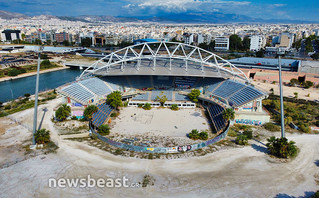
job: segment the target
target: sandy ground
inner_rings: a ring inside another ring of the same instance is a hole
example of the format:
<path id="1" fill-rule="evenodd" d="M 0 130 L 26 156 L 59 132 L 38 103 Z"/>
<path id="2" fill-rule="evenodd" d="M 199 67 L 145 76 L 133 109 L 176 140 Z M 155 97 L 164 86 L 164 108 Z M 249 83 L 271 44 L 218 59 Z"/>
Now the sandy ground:
<path id="1" fill-rule="evenodd" d="M 179 137 L 185 137 L 187 133 L 191 132 L 192 129 L 203 130 L 209 129 L 209 124 L 207 118 L 202 114 L 201 110 L 197 109 L 181 109 L 177 111 L 173 111 L 167 108 L 153 108 L 150 110 L 145 110 L 141 108 L 133 107 L 129 107 L 121 109 L 120 115 L 116 118 L 114 126 L 112 132 L 120 133 L 130 135 L 141 134 L 166 136 Z"/>
<path id="2" fill-rule="evenodd" d="M 265 197 L 304 196 L 319 189 L 319 185 L 315 183 L 314 175 L 319 173 L 319 166 L 315 163 L 319 158 L 319 135 L 295 135 L 287 134 L 288 138 L 295 141 L 301 150 L 299 155 L 294 160 L 284 163 L 273 159 L 266 155 L 264 145 L 256 142 L 249 146 L 224 150 L 203 156 L 170 160 L 146 160 L 116 156 L 79 142 L 65 140 L 58 136 L 58 132 L 50 120 L 53 113 L 52 108 L 59 104 L 59 100 L 53 100 L 47 106 L 48 110 L 43 126 L 52 132 L 52 138 L 60 147 L 56 154 L 40 155 L 14 164 L 6 168 L 0 169 L 0 187 L 1 197 L 136 197 L 246 197 Z M 90 176 L 94 178 L 114 178 L 126 176 L 130 183 L 140 182 L 145 174 L 151 175 L 155 180 L 154 186 L 143 188 L 49 188 L 48 183 L 49 178 L 80 178 Z M 17 156 L 14 152 L 6 155 L 4 148 L 14 144 L 15 139 L 21 142 L 31 134 L 24 128 L 16 125 L 6 129 L 6 133 L 0 136 L 0 159 L 10 161 L 10 156 Z M 27 110 L 12 116 L 24 121 L 29 126 L 32 122 L 32 110 Z"/>
<path id="3" fill-rule="evenodd" d="M 294 92 L 296 92 L 298 93 L 298 97 L 299 99 L 314 100 L 319 100 L 319 89 L 313 88 L 306 89 L 298 87 L 295 87 L 283 86 L 283 95 L 287 97 L 295 97 Z M 259 88 L 260 88 L 265 91 L 270 92 L 268 91 L 272 88 L 274 89 L 274 93 L 275 95 L 279 95 L 279 84 L 277 83 L 275 84 L 265 83 L 258 81 L 252 81 L 252 84 L 256 85 L 258 89 Z M 310 97 L 307 97 L 308 94 L 310 94 Z"/>

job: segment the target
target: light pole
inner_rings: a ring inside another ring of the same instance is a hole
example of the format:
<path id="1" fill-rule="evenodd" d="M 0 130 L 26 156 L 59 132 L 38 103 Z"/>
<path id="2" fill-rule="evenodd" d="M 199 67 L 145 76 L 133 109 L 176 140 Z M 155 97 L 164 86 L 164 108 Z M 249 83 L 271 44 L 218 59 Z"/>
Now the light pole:
<path id="1" fill-rule="evenodd" d="M 282 79 L 281 62 L 281 55 L 285 54 L 284 53 L 284 51 L 281 51 L 279 48 L 278 50 L 278 54 L 277 52 L 278 57 L 279 73 L 279 80 L 280 96 L 280 104 L 281 120 L 281 137 L 284 138 L 285 136 L 284 119 L 284 111 L 283 96 L 282 83 Z"/>
<path id="2" fill-rule="evenodd" d="M 44 47 L 45 46 L 39 46 L 38 57 L 37 71 L 36 80 L 35 98 L 34 115 L 33 125 L 33 129 L 32 144 L 34 145 L 36 144 L 34 135 L 35 135 L 37 128 L 37 118 L 38 102 L 38 93 L 39 81 L 40 65 L 40 59 L 41 53 Z"/>

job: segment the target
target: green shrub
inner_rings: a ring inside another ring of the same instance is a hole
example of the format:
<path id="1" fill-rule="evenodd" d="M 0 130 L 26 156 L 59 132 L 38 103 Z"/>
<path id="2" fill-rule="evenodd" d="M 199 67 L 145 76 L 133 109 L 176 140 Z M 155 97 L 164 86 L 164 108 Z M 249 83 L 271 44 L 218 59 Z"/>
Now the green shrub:
<path id="1" fill-rule="evenodd" d="M 90 106 L 86 107 L 83 113 L 83 114 L 87 119 L 91 119 L 93 115 L 93 113 L 97 112 L 98 111 L 98 107 L 94 105 L 88 105 Z"/>
<path id="2" fill-rule="evenodd" d="M 114 112 L 110 114 L 110 117 L 116 117 L 118 115 Z"/>
<path id="3" fill-rule="evenodd" d="M 189 99 L 194 102 L 198 102 L 198 97 L 200 94 L 200 90 L 196 89 L 192 89 L 190 93 L 188 95 Z"/>
<path id="4" fill-rule="evenodd" d="M 306 133 L 310 133 L 311 132 L 311 128 L 306 124 L 302 124 L 299 126 L 301 131 Z"/>
<path id="5" fill-rule="evenodd" d="M 252 134 L 252 130 L 247 130 L 243 132 L 243 136 L 244 134 L 248 139 L 252 139 L 253 135 Z"/>
<path id="6" fill-rule="evenodd" d="M 143 105 L 143 109 L 148 110 L 150 110 L 152 108 L 150 103 L 146 103 Z"/>
<path id="7" fill-rule="evenodd" d="M 71 120 L 77 120 L 79 119 L 75 116 L 73 116 L 72 115 Z"/>
<path id="8" fill-rule="evenodd" d="M 196 129 L 193 129 L 188 135 L 189 138 L 195 140 L 199 139 L 203 140 L 207 140 L 208 138 L 208 133 L 206 132 L 202 132 L 198 133 L 200 132 Z"/>
<path id="9" fill-rule="evenodd" d="M 193 129 L 191 132 L 191 133 L 188 134 L 189 138 L 194 140 L 199 139 L 199 131 L 197 129 Z"/>
<path id="10" fill-rule="evenodd" d="M 208 138 L 208 133 L 206 132 L 200 132 L 199 135 L 199 139 L 203 140 L 207 140 Z"/>
<path id="11" fill-rule="evenodd" d="M 319 190 L 311 197 L 314 198 L 319 198 Z"/>
<path id="12" fill-rule="evenodd" d="M 246 135 L 240 134 L 242 135 L 237 136 L 236 140 L 235 138 L 235 143 L 241 145 L 247 145 L 248 143 L 248 139 Z"/>
<path id="13" fill-rule="evenodd" d="M 271 154 L 277 157 L 282 158 L 294 157 L 297 155 L 298 149 L 296 145 L 295 146 L 295 142 L 291 141 L 289 141 L 289 143 L 287 138 L 277 138 L 274 136 L 273 136 L 266 140 L 269 142 L 266 145 L 270 153 Z"/>
<path id="14" fill-rule="evenodd" d="M 179 109 L 177 104 L 172 104 L 171 107 L 172 110 L 178 110 Z"/>
<path id="15" fill-rule="evenodd" d="M 264 127 L 266 130 L 274 132 L 275 131 L 280 131 L 280 127 L 279 126 L 269 122 L 270 123 L 266 123 L 265 122 Z"/>
<path id="16" fill-rule="evenodd" d="M 231 127 L 227 135 L 231 137 L 237 137 L 237 132 L 233 129 Z"/>
<path id="17" fill-rule="evenodd" d="M 139 108 L 142 108 L 143 106 L 142 102 L 141 104 L 140 102 L 138 105 Z"/>
<path id="18" fill-rule="evenodd" d="M 110 129 L 108 125 L 106 124 L 104 124 L 98 127 L 98 133 L 102 135 L 109 135 L 110 133 Z"/>
<path id="19" fill-rule="evenodd" d="M 9 104 L 8 104 L 4 106 L 4 109 L 7 110 L 11 109 L 11 105 Z"/>

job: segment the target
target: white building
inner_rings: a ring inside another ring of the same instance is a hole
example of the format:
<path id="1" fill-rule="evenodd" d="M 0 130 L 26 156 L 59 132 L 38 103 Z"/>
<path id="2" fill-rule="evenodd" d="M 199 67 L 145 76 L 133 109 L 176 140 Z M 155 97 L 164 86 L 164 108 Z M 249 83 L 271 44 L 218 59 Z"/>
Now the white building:
<path id="1" fill-rule="evenodd" d="M 215 42 L 215 50 L 218 51 L 225 51 L 229 50 L 229 37 L 216 37 Z"/>
<path id="2" fill-rule="evenodd" d="M 250 44 L 250 51 L 258 51 L 263 48 L 264 48 L 266 44 L 266 40 L 264 36 L 255 35 L 251 37 Z"/>
<path id="3" fill-rule="evenodd" d="M 185 33 L 183 35 L 183 39 L 185 44 L 192 44 L 194 41 L 194 35 L 193 34 Z"/>

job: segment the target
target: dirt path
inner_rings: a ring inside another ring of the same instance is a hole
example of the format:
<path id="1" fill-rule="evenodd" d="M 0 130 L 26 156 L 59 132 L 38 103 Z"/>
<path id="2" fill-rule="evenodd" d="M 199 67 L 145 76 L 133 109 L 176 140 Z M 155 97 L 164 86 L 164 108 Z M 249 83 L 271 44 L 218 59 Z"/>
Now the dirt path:
<path id="1" fill-rule="evenodd" d="M 60 103 L 57 99 L 47 104 L 48 110 L 43 126 L 51 131 L 53 140 L 57 142 L 60 148 L 56 154 L 42 155 L 21 162 L 0 170 L 0 187 L 1 197 L 14 197 L 18 195 L 22 197 L 142 197 L 273 197 L 277 195 L 304 196 L 306 192 L 318 191 L 319 187 L 315 182 L 314 175 L 319 173 L 319 168 L 314 162 L 319 159 L 319 135 L 289 135 L 289 139 L 294 140 L 301 150 L 296 159 L 287 163 L 281 163 L 269 157 L 263 152 L 266 148 L 261 144 L 256 142 L 251 146 L 224 150 L 201 157 L 196 157 L 171 160 L 151 160 L 128 158 L 113 155 L 91 146 L 78 142 L 63 140 L 56 130 L 50 119 L 53 112 L 52 108 Z M 94 178 L 114 178 L 126 176 L 130 183 L 141 182 L 145 174 L 150 175 L 155 178 L 154 186 L 142 188 L 48 188 L 48 178 L 84 178 L 88 175 Z M 29 123 L 33 120 L 27 117 L 32 111 L 25 110 L 22 114 L 25 122 Z M 6 133 L 0 137 L 0 144 L 6 140 Z M 0 152 L 1 157 L 9 157 Z M 21 119 L 21 115 L 13 115 Z"/>

